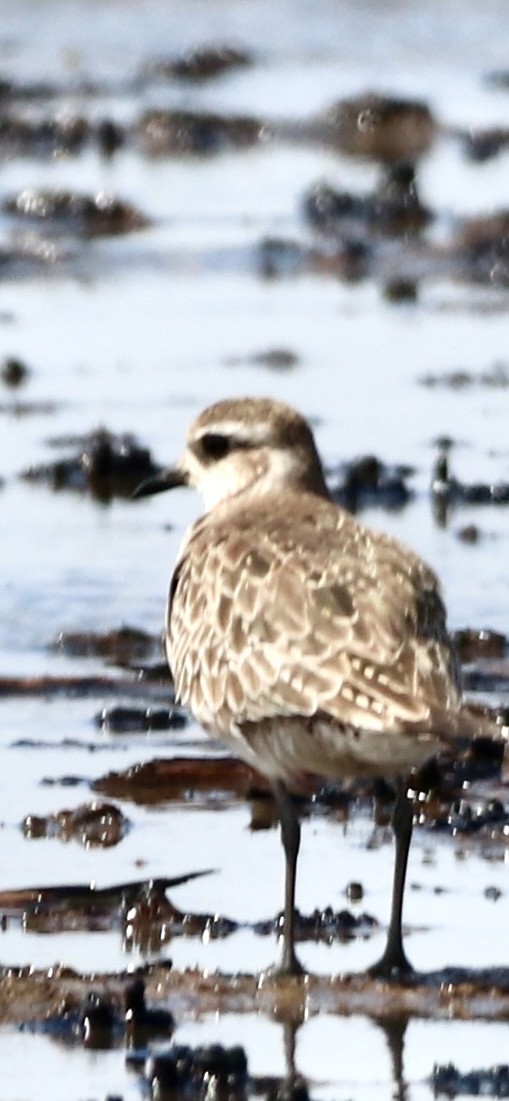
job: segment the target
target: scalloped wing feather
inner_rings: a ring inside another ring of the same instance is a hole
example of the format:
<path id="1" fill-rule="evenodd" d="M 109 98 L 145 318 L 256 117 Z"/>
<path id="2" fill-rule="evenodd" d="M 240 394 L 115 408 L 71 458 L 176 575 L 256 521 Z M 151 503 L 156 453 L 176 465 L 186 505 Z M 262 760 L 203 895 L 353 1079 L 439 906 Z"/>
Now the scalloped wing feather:
<path id="1" fill-rule="evenodd" d="M 436 730 L 449 712 L 459 708 L 459 689 L 455 660 L 445 628 L 445 614 L 436 579 L 419 558 L 387 536 L 371 532 L 331 503 L 310 495 L 287 495 L 235 510 L 230 502 L 227 515 L 207 514 L 192 530 L 179 564 L 172 603 L 168 615 L 168 653 L 179 697 L 205 727 L 225 735 L 241 725 L 272 718 L 327 716 L 341 726 L 370 730 Z"/>

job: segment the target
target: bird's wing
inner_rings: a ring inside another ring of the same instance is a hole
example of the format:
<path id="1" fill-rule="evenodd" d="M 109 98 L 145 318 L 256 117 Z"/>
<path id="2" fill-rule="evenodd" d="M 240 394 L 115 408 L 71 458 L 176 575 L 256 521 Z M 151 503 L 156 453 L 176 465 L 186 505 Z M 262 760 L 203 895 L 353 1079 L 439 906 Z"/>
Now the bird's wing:
<path id="1" fill-rule="evenodd" d="M 319 515 L 300 516 L 295 539 L 295 517 L 278 516 L 271 510 L 242 524 L 198 524 L 178 568 L 168 626 L 169 656 L 179 696 L 201 722 L 222 732 L 231 721 L 240 724 L 275 717 L 326 715 L 344 725 L 370 730 L 427 727 L 432 712 L 442 712 L 459 705 L 454 660 L 445 628 L 445 613 L 434 575 L 421 561 L 389 537 L 372 533 L 326 502 Z"/>

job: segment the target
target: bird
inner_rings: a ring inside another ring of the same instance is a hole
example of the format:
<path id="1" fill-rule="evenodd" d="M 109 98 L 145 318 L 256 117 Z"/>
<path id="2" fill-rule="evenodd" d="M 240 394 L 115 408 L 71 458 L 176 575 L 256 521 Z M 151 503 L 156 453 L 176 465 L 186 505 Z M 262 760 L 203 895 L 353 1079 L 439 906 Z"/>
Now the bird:
<path id="1" fill-rule="evenodd" d="M 388 534 L 372 530 L 332 500 L 310 424 L 298 411 L 269 397 L 222 400 L 205 409 L 189 428 L 185 452 L 177 464 L 142 482 L 134 495 L 139 498 L 184 485 L 199 490 L 206 510 L 186 534 L 170 583 L 165 634 L 167 656 L 178 699 L 204 729 L 269 780 L 276 800 L 285 859 L 282 961 L 272 970 L 279 975 L 300 976 L 304 970 L 295 950 L 295 889 L 301 825 L 290 792 L 293 783 L 310 775 L 328 780 L 386 777 L 397 785 L 394 810 L 395 862 L 390 917 L 384 953 L 369 970 L 374 977 L 404 976 L 413 970 L 405 951 L 402 932 L 403 897 L 413 815 L 408 776 L 443 749 L 459 745 L 479 732 L 479 721 L 462 702 L 459 666 L 446 622 L 446 612 L 436 574 L 416 553 Z"/>

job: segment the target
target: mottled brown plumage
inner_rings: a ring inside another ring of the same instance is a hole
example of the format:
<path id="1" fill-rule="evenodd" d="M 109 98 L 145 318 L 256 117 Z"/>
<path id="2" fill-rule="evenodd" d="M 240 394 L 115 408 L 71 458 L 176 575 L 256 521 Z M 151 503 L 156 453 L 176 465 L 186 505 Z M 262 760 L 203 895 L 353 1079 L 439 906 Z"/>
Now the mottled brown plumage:
<path id="1" fill-rule="evenodd" d="M 294 828 L 283 784 L 306 772 L 332 778 L 406 775 L 447 743 L 476 731 L 471 714 L 462 708 L 455 655 L 446 628 L 445 612 L 435 575 L 418 556 L 391 537 L 370 530 L 330 500 L 311 430 L 305 420 L 289 407 L 264 399 L 220 402 L 205 411 L 190 428 L 186 453 L 176 469 L 146 491 L 182 483 L 194 485 L 203 495 L 207 510 L 186 537 L 173 578 L 167 617 L 167 650 L 178 696 L 204 728 L 217 735 L 237 754 L 270 778 L 279 797 L 284 836 Z M 287 946 L 286 969 L 297 968 L 292 946 Z M 289 863 L 297 845 L 293 831 L 291 844 L 284 843 Z M 291 885 L 287 885 L 287 926 Z"/>
<path id="2" fill-rule="evenodd" d="M 167 626 L 168 656 L 179 697 L 203 726 L 234 745 L 235 751 L 271 777 L 287 779 L 304 770 L 335 777 L 376 772 L 390 774 L 413 767 L 436 750 L 435 740 L 457 731 L 459 698 L 455 661 L 445 627 L 445 614 L 433 573 L 414 555 L 386 536 L 374 534 L 333 504 L 315 495 L 286 491 L 247 501 L 230 499 L 227 506 L 217 506 L 193 527 L 178 566 Z M 299 738 L 293 720 L 308 719 Z M 263 737 L 251 727 L 264 722 Z M 385 734 L 394 748 L 388 754 Z"/>

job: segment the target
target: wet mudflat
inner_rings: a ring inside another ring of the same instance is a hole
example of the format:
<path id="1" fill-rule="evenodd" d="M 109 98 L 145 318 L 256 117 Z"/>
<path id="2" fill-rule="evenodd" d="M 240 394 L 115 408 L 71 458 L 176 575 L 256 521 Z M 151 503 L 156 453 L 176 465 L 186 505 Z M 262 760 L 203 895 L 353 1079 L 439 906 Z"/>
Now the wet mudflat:
<path id="1" fill-rule="evenodd" d="M 0 12 L 0 270 L 0 467 L 2 614 L 0 618 L 0 821 L 0 1059 L 3 1099 L 234 1095 L 427 1100 L 435 1096 L 507 1096 L 509 798 L 496 754 L 483 743 L 421 777 L 405 908 L 407 948 L 418 975 L 402 986 L 367 980 L 364 969 L 379 956 L 388 917 L 392 856 L 390 787 L 376 783 L 298 789 L 304 834 L 298 886 L 298 949 L 312 976 L 302 985 L 258 979 L 277 957 L 283 867 L 273 804 L 263 781 L 207 739 L 175 703 L 160 644 L 166 589 L 179 544 L 200 503 L 183 492 L 145 503 L 130 500 L 135 484 L 179 454 L 187 424 L 206 403 L 230 395 L 267 394 L 296 404 L 313 422 L 335 499 L 418 549 L 440 573 L 471 699 L 506 722 L 509 699 L 508 443 L 507 41 L 503 0 L 491 0 L 476 12 L 470 3 L 294 4 L 265 2 L 120 4 L 22 0 Z"/>

